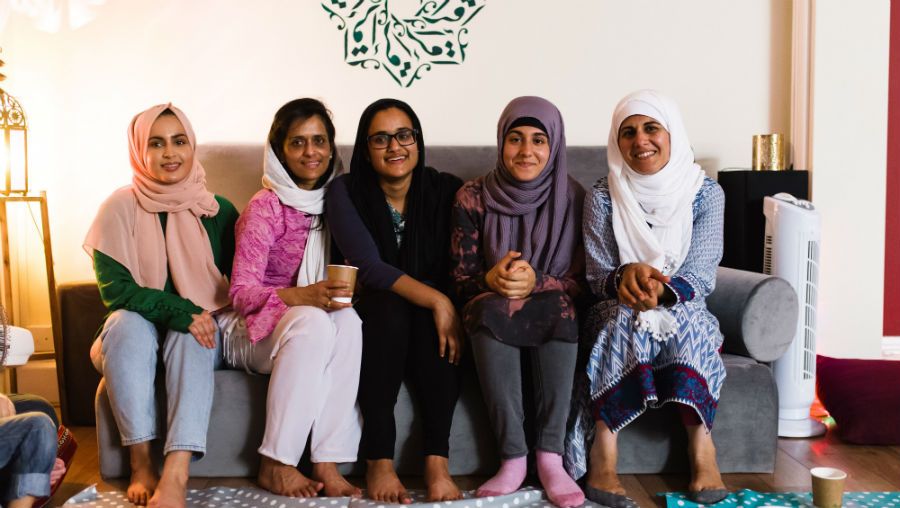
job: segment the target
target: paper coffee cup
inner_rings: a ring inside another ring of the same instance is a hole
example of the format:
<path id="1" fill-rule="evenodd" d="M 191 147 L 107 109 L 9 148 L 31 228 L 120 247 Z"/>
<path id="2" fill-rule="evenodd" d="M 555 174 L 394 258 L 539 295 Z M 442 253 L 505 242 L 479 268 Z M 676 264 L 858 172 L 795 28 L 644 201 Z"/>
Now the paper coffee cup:
<path id="1" fill-rule="evenodd" d="M 812 481 L 813 503 L 817 508 L 840 508 L 842 505 L 842 500 L 844 485 L 847 474 L 843 471 L 839 469 L 828 467 L 818 467 L 810 470 Z"/>
<path id="2" fill-rule="evenodd" d="M 326 268 L 326 276 L 327 280 L 332 280 L 345 281 L 349 283 L 349 289 L 352 293 L 355 287 L 358 268 L 353 266 L 329 264 Z M 333 301 L 341 303 L 351 303 L 352 297 L 332 297 Z"/>

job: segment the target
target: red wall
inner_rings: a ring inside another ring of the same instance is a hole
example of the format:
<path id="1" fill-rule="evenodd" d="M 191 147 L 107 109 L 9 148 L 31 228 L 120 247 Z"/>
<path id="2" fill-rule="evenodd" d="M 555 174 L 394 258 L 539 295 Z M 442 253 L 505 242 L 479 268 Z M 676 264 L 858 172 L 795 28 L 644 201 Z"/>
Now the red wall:
<path id="1" fill-rule="evenodd" d="M 900 1 L 891 1 L 889 68 L 889 89 L 888 112 L 887 155 L 885 273 L 884 310 L 883 333 L 888 336 L 900 336 Z"/>

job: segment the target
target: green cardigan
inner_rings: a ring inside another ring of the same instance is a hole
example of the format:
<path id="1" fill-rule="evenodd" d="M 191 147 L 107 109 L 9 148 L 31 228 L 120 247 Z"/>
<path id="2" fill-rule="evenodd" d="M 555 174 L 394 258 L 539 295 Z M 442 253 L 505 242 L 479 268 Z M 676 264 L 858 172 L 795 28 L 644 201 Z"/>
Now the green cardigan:
<path id="1" fill-rule="evenodd" d="M 188 333 L 188 327 L 192 322 L 192 315 L 201 313 L 203 309 L 189 300 L 178 295 L 170 275 L 168 276 L 163 290 L 152 289 L 138 285 L 131 274 L 124 266 L 100 251 L 95 251 L 92 259 L 102 301 L 111 313 L 120 309 L 136 312 L 149 321 L 163 328 Z M 211 246 L 215 264 L 224 275 L 230 277 L 235 248 L 234 227 L 239 214 L 233 204 L 224 197 L 216 195 L 215 198 L 219 204 L 219 212 L 214 217 L 202 217 L 201 221 L 207 233 Z M 159 216 L 163 231 L 165 233 L 167 213 L 160 213 Z"/>

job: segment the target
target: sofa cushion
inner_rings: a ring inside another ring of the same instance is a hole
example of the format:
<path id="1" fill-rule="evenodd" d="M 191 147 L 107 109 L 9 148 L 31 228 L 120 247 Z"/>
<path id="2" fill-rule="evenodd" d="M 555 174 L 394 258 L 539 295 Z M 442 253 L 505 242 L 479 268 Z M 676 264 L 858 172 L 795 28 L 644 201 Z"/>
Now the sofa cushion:
<path id="1" fill-rule="evenodd" d="M 749 357 L 761 362 L 771 362 L 783 356 L 793 339 L 799 315 L 799 306 L 796 293 L 788 282 L 778 277 L 724 267 L 719 267 L 717 271 L 716 288 L 707 300 L 708 308 L 719 321 L 721 330 L 725 337 L 723 348 L 725 352 Z"/>
<path id="2" fill-rule="evenodd" d="M 748 358 L 725 354 L 723 358 L 727 373 L 713 430 L 720 468 L 724 472 L 773 472 L 777 442 L 777 392 L 770 368 Z M 215 372 L 215 400 L 210 421 L 207 456 L 191 465 L 192 477 L 254 476 L 258 466 L 258 454 L 254 451 L 262 439 L 265 401 L 268 376 L 248 375 L 241 371 L 224 370 Z M 688 471 L 685 433 L 673 405 L 669 404 L 660 409 L 648 411 L 620 433 L 619 470 L 622 474 Z M 450 440 L 450 472 L 455 475 L 489 475 L 495 471 L 498 463 L 496 444 L 475 374 L 469 361 L 463 377 L 462 392 L 454 414 Z M 420 411 L 413 410 L 416 402 L 404 384 L 396 406 L 397 439 L 395 454 L 397 471 L 403 475 L 420 475 L 422 470 Z M 128 475 L 128 455 L 121 446 L 103 382 L 97 393 L 98 441 L 101 477 L 106 478 L 122 477 Z M 363 463 L 342 466 L 342 473 L 358 475 L 364 474 Z M 157 456 L 161 455 L 162 439 L 153 442 Z"/>
<path id="3" fill-rule="evenodd" d="M 840 359 L 818 355 L 817 360 L 817 394 L 826 409 L 834 419 L 841 439 L 850 443 L 878 445 L 900 445 L 900 391 L 896 387 L 897 379 L 900 379 L 900 361 L 881 360 Z"/>
<path id="4" fill-rule="evenodd" d="M 260 455 L 255 451 L 262 440 L 265 421 L 265 407 L 269 375 L 249 375 L 239 370 L 220 370 L 215 372 L 215 386 L 214 399 L 207 437 L 207 452 L 203 459 L 191 463 L 191 475 L 197 477 L 247 477 L 256 475 Z M 490 474 L 495 471 L 499 463 L 495 442 L 472 364 L 470 360 L 463 364 L 464 371 L 460 398 L 455 409 L 450 436 L 450 470 L 453 475 Z M 412 409 L 417 405 L 404 382 L 399 393 L 395 413 L 397 432 L 395 451 L 395 467 L 400 475 L 420 475 L 423 469 L 421 417 L 422 411 Z M 96 394 L 97 429 L 101 477 L 108 478 L 128 476 L 128 451 L 122 447 L 107 395 L 105 381 L 101 381 Z M 341 470 L 346 474 L 364 475 L 363 462 L 354 465 L 348 464 L 342 465 Z M 160 409 L 164 407 L 165 394 L 160 384 L 157 394 Z M 162 438 L 152 442 L 157 457 L 161 457 Z M 301 464 L 308 463 L 308 451 Z M 164 427 L 162 419 L 159 424 Z"/>

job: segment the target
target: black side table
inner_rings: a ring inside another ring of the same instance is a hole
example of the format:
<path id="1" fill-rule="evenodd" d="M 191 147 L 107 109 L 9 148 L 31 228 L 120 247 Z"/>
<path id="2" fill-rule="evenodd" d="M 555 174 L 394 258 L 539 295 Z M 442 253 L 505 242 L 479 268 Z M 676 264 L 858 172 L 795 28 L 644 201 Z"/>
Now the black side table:
<path id="1" fill-rule="evenodd" d="M 786 192 L 800 199 L 808 199 L 809 171 L 801 170 L 769 171 L 737 170 L 723 170 L 718 173 L 718 182 L 724 191 L 725 195 L 724 226 L 724 252 L 721 266 L 762 273 L 763 265 L 765 219 L 763 212 L 763 198 L 781 192 Z"/>

